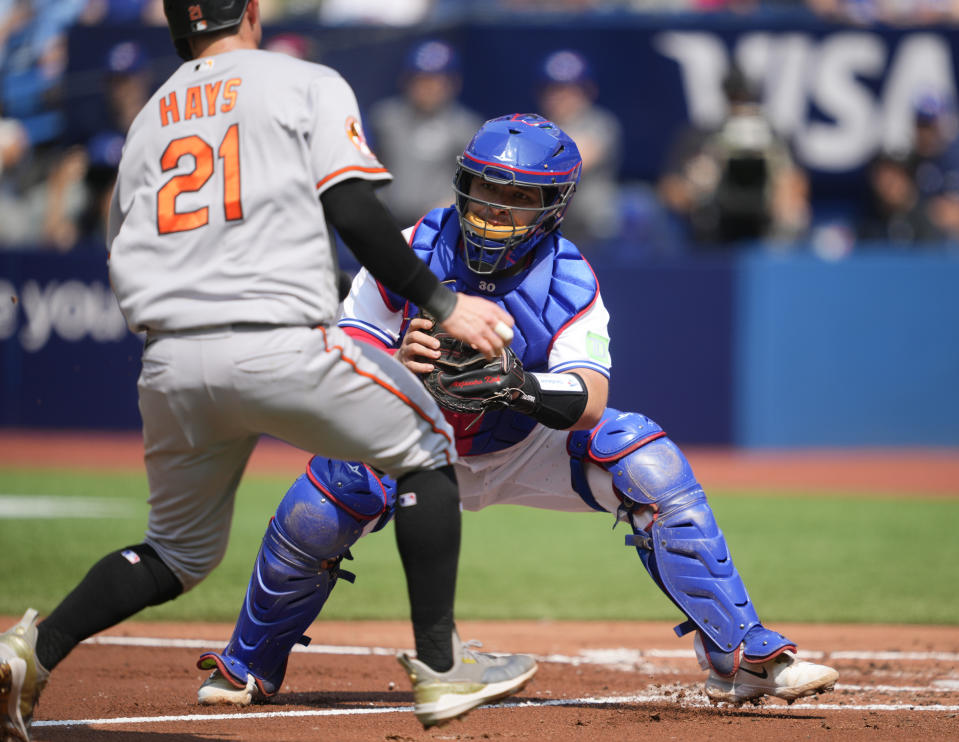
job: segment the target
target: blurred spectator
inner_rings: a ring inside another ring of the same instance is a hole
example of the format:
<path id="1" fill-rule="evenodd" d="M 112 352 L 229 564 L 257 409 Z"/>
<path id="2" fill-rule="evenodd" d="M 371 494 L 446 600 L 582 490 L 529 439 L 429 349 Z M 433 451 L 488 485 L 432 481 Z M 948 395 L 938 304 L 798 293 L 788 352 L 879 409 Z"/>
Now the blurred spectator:
<path id="1" fill-rule="evenodd" d="M 84 246 L 96 250 L 105 249 L 106 237 L 106 228 L 111 198 L 123 145 L 124 138 L 112 132 L 103 132 L 94 136 L 86 145 L 87 162 L 83 175 L 83 185 L 85 192 L 85 208 L 78 218 L 78 240 Z"/>
<path id="2" fill-rule="evenodd" d="M 283 53 L 298 59 L 313 61 L 317 55 L 314 41 L 308 36 L 291 32 L 285 32 L 270 37 L 262 44 L 265 50 Z"/>
<path id="3" fill-rule="evenodd" d="M 103 248 L 105 222 L 120 157 L 127 132 L 135 117 L 148 101 L 154 86 L 154 82 L 149 58 L 138 42 L 121 40 L 107 51 L 103 72 L 103 87 L 110 119 L 108 124 L 89 138 L 85 146 L 86 166 L 79 175 L 86 197 L 84 210 L 78 217 L 76 224 L 76 237 L 98 249 Z"/>
<path id="4" fill-rule="evenodd" d="M 635 10 L 644 5 L 646 10 L 653 9 L 649 6 L 655 6 L 659 10 L 669 10 L 675 12 L 732 12 L 746 14 L 758 11 L 763 4 L 771 4 L 766 0 L 707 0 L 681 0 L 674 2 L 659 0 L 652 2 L 647 2 L 643 0 L 634 0 L 631 4 Z M 770 3 L 777 6 L 782 3 Z"/>
<path id="5" fill-rule="evenodd" d="M 432 8 L 433 0 L 323 0 L 319 5 L 319 19 L 323 24 L 332 25 L 355 24 L 365 24 L 399 26 L 412 26 L 426 19 Z"/>
<path id="6" fill-rule="evenodd" d="M 63 133 L 64 120 L 60 108 L 61 84 L 67 61 L 67 30 L 79 17 L 87 0 L 31 0 L 16 6 L 16 24 L 8 36 L 0 70 L 0 106 L 6 116 L 19 119 L 27 129 L 33 146 L 54 141 Z"/>
<path id="7" fill-rule="evenodd" d="M 7 119 L 0 119 L 0 162 L 0 242 L 5 246 L 49 246 L 61 249 L 69 248 L 73 236 L 70 226 L 82 207 L 83 194 L 75 179 L 85 165 L 85 156 L 82 151 L 62 152 L 58 144 L 64 125 L 60 104 L 60 87 L 66 64 L 66 32 L 79 16 L 86 0 L 33 0 L 18 2 L 0 0 L 0 41 L 4 42 L 0 51 L 0 110 Z"/>
<path id="8" fill-rule="evenodd" d="M 762 112 L 754 86 L 739 69 L 734 67 L 725 78 L 722 88 L 727 102 L 727 116 L 717 129 L 704 131 L 691 126 L 674 141 L 658 184 L 658 191 L 665 204 L 685 222 L 694 243 L 700 245 L 728 244 L 756 240 L 789 243 L 804 235 L 809 225 L 810 213 L 808 177 L 795 163 L 787 145 L 774 131 Z"/>
<path id="9" fill-rule="evenodd" d="M 914 178 L 913 165 L 907 153 L 883 152 L 876 157 L 868 168 L 868 181 L 870 201 L 868 210 L 857 226 L 856 237 L 858 241 L 879 241 L 906 244 L 941 241 L 944 235 L 929 218 Z"/>
<path id="10" fill-rule="evenodd" d="M 106 52 L 103 69 L 103 88 L 110 120 L 108 124 L 83 144 L 64 149 L 56 144 L 21 151 L 18 159 L 0 182 L 0 241 L 10 246 L 42 246 L 64 251 L 72 249 L 80 243 L 103 248 L 104 219 L 126 133 L 133 119 L 149 98 L 152 82 L 148 59 L 138 44 L 129 41 L 116 44 Z"/>
<path id="11" fill-rule="evenodd" d="M 28 22 L 32 16 L 32 11 L 29 0 L 0 0 L 0 69 L 2 69 L 6 55 L 7 40 Z"/>
<path id="12" fill-rule="evenodd" d="M 128 24 L 165 25 L 165 19 L 162 0 L 87 0 L 78 22 L 85 25 Z"/>
<path id="13" fill-rule="evenodd" d="M 748 13 L 756 12 L 765 6 L 803 6 L 804 0 L 495 0 L 473 0 L 474 5 L 492 6 L 494 9 L 526 13 L 543 13 L 547 12 L 564 13 L 606 13 L 622 10 L 638 13 L 668 13 L 725 12 Z M 449 0 L 446 4 L 451 5 L 458 3 L 462 4 L 462 0 Z"/>
<path id="14" fill-rule="evenodd" d="M 137 42 L 123 41 L 110 48 L 106 56 L 104 71 L 105 95 L 111 117 L 112 129 L 123 137 L 126 133 L 133 120 L 148 100 L 152 91 L 152 77 L 149 58 L 143 49 Z"/>
<path id="15" fill-rule="evenodd" d="M 959 119 L 954 100 L 937 92 L 923 92 L 916 97 L 914 108 L 914 133 L 912 154 L 912 168 L 919 198 L 928 217 L 946 237 L 959 240 Z"/>
<path id="16" fill-rule="evenodd" d="M 86 158 L 81 148 L 64 153 L 50 146 L 31 148 L 27 129 L 14 119 L 0 119 L 0 247 L 50 247 L 62 250 L 71 249 L 76 235 L 71 226 L 83 209 L 84 195 L 79 182 L 86 164 Z"/>
<path id="17" fill-rule="evenodd" d="M 0 117 L 0 178 L 19 163 L 29 150 L 29 141 L 26 130 L 17 120 Z"/>
<path id="18" fill-rule="evenodd" d="M 510 10 L 525 12 L 578 12 L 607 9 L 613 6 L 623 4 L 607 0 L 501 0 L 499 4 Z"/>
<path id="19" fill-rule="evenodd" d="M 550 54 L 542 61 L 538 92 L 539 112 L 560 126 L 576 143 L 583 160 L 582 174 L 576 197 L 570 207 L 562 226 L 562 233 L 588 252 L 590 243 L 609 239 L 619 234 L 621 221 L 618 176 L 622 153 L 622 128 L 617 116 L 595 103 L 599 90 L 586 58 L 576 51 L 563 49 Z"/>
<path id="20" fill-rule="evenodd" d="M 415 45 L 408 53 L 400 78 L 401 94 L 376 103 L 371 109 L 369 119 L 372 146 L 381 160 L 393 174 L 394 182 L 382 190 L 381 195 L 402 227 L 414 225 L 428 210 L 451 204 L 453 199 L 452 182 L 456 161 L 482 122 L 482 118 L 457 101 L 461 85 L 459 59 L 454 47 L 443 41 L 432 39 Z"/>
<path id="21" fill-rule="evenodd" d="M 806 0 L 807 7 L 813 12 L 830 20 L 866 26 L 877 24 L 906 25 L 932 25 L 955 22 L 959 17 L 959 8 L 950 0 Z"/>

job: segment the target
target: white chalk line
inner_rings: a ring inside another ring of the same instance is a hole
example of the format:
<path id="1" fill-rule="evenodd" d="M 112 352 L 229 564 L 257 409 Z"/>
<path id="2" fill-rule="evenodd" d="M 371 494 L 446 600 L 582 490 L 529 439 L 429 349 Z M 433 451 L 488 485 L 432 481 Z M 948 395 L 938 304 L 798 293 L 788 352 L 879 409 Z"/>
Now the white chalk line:
<path id="1" fill-rule="evenodd" d="M 538 661 L 562 664 L 595 664 L 612 665 L 652 659 L 684 659 L 695 660 L 694 650 L 640 649 L 616 648 L 612 649 L 584 649 L 580 655 L 551 654 L 537 656 Z M 882 651 L 873 652 L 865 651 L 801 651 L 797 655 L 803 659 L 840 660 L 952 662 L 959 662 L 959 653 L 948 652 Z M 84 640 L 86 644 L 167 648 L 220 649 L 226 645 L 227 640 L 214 640 L 109 636 L 99 636 Z M 307 646 L 295 645 L 292 651 L 328 655 L 395 656 L 399 650 L 395 648 L 337 645 L 311 644 Z"/>
<path id="2" fill-rule="evenodd" d="M 128 518 L 140 512 L 139 505 L 125 500 L 97 497 L 84 497 L 44 495 L 0 494 L 0 517 L 7 519 L 75 518 Z"/>
<path id="3" fill-rule="evenodd" d="M 238 712 L 226 714 L 196 714 L 142 717 L 96 718 L 76 720 L 38 720 L 33 722 L 33 727 L 89 726 L 172 723 L 210 721 L 362 715 L 398 713 L 412 713 L 413 705 L 363 708 L 299 710 L 272 712 Z M 497 704 L 496 708 L 527 708 L 569 706 L 587 706 L 655 703 L 668 703 L 685 708 L 712 707 L 708 701 L 688 698 L 678 701 L 675 694 L 639 694 L 623 696 L 594 696 L 566 699 L 530 700 Z M 879 711 L 915 711 L 954 712 L 959 711 L 959 705 L 873 704 L 805 704 L 795 703 L 787 707 L 779 705 L 766 707 L 777 712 L 789 710 Z M 479 708 L 495 708 L 492 706 L 483 706 Z"/>
<path id="4" fill-rule="evenodd" d="M 167 716 L 35 721 L 34 726 L 74 726 L 151 724 L 205 721 L 363 715 L 412 712 L 413 706 L 373 706 L 369 708 L 325 709 L 173 715 Z M 592 696 L 569 699 L 543 699 L 506 702 L 499 706 L 520 708 L 666 703 L 688 708 L 707 708 L 712 706 L 701 690 L 676 683 L 669 691 L 623 696 Z M 536 657 L 539 662 L 574 665 L 591 664 L 630 670 L 640 661 L 669 659 L 696 660 L 692 650 L 667 650 L 654 648 L 645 650 L 619 649 L 584 650 L 579 656 L 553 654 Z M 795 703 L 787 707 L 776 705 L 775 710 L 886 711 L 905 711 L 958 712 L 959 705 L 896 703 L 842 704 L 814 703 Z M 85 640 L 86 644 L 164 648 L 218 649 L 225 645 L 224 641 L 192 639 L 100 636 Z M 900 661 L 917 660 L 939 662 L 959 662 L 959 654 L 942 652 L 837 652 L 800 652 L 805 657 Z M 835 691 L 886 694 L 956 692 L 957 684 L 947 678 L 927 686 L 864 685 L 838 684 Z M 308 646 L 295 645 L 294 652 L 346 656 L 396 656 L 396 648 L 313 644 Z"/>

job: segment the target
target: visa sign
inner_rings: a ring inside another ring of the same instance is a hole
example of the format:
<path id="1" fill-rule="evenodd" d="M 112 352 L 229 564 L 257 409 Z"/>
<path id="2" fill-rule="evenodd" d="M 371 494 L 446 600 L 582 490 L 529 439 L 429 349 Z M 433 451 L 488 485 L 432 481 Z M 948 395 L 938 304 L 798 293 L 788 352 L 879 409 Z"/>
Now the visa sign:
<path id="1" fill-rule="evenodd" d="M 841 172 L 861 167 L 881 148 L 906 148 L 912 141 L 912 105 L 918 92 L 934 91 L 956 99 L 956 78 L 953 46 L 959 39 L 956 34 L 925 32 L 886 34 L 856 30 L 845 30 L 819 35 L 810 32 L 758 30 L 739 33 L 731 42 L 714 33 L 698 31 L 667 31 L 654 35 L 653 43 L 657 52 L 677 63 L 690 119 L 694 124 L 708 128 L 722 121 L 726 106 L 721 87 L 732 58 L 751 79 L 761 82 L 763 107 L 776 130 L 792 142 L 798 161 L 807 168 L 828 172 Z"/>

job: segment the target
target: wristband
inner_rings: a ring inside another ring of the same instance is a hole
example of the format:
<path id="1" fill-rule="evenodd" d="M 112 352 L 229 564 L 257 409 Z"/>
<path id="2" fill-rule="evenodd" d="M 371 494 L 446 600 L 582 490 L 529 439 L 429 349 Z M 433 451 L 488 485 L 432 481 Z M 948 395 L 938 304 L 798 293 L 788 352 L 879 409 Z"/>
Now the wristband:
<path id="1" fill-rule="evenodd" d="M 452 313 L 456 305 L 457 299 L 456 294 L 448 288 L 443 283 L 438 283 L 429 296 L 429 297 L 421 306 L 434 320 L 438 324 L 444 322 Z"/>

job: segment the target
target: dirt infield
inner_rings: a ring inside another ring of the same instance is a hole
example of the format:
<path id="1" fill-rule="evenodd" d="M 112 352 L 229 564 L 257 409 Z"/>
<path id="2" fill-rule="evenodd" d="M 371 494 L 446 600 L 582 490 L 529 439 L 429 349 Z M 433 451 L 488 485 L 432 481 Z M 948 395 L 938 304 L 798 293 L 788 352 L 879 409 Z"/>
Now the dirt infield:
<path id="1" fill-rule="evenodd" d="M 488 648 L 534 652 L 540 659 L 539 673 L 527 687 L 503 706 L 481 708 L 445 727 L 424 731 L 412 716 L 409 684 L 392 654 L 411 645 L 410 628 L 403 622 L 319 622 L 312 627 L 313 650 L 294 653 L 282 692 L 272 703 L 243 710 L 197 707 L 194 693 L 206 674 L 192 666 L 203 647 L 221 647 L 232 628 L 224 624 L 174 625 L 129 622 L 99 637 L 129 645 L 82 645 L 57 669 L 37 709 L 34 739 L 41 742 L 193 742 L 219 740 L 366 742 L 428 740 L 701 740 L 955 740 L 959 731 L 959 628 L 777 625 L 802 645 L 804 654 L 835 666 L 841 673 L 835 692 L 789 705 L 779 701 L 739 708 L 709 706 L 701 690 L 703 675 L 693 658 L 689 639 L 677 639 L 664 623 L 459 622 L 463 637 L 482 637 Z M 163 638 L 195 640 L 187 647 L 164 645 Z"/>
<path id="2" fill-rule="evenodd" d="M 463 639 L 480 638 L 490 650 L 531 652 L 539 657 L 540 672 L 520 694 L 499 707 L 482 708 L 442 728 L 424 731 L 412 716 L 409 684 L 393 655 L 413 643 L 407 622 L 318 622 L 311 628 L 312 646 L 293 655 L 283 690 L 272 703 L 243 710 L 200 708 L 194 695 L 205 674 L 193 666 L 200 651 L 221 648 L 233 627 L 221 624 L 169 624 L 127 622 L 78 647 L 55 672 L 37 710 L 33 738 L 39 742 L 196 742 L 214 740 L 338 741 L 491 740 L 736 740 L 959 740 L 959 627 L 828 625 L 776 625 L 799 644 L 804 655 L 837 667 L 841 677 L 834 693 L 788 705 L 778 700 L 740 708 L 710 706 L 701 690 L 704 677 L 693 658 L 690 638 L 677 639 L 668 624 L 628 622 L 459 622 Z M 959 456 L 956 451 L 823 451 L 750 453 L 692 449 L 687 454 L 706 488 L 783 490 L 810 495 L 832 491 L 859 492 L 866 496 L 959 496 Z M 142 456 L 138 436 L 97 434 L 78 436 L 0 430 L 0 465 L 141 468 Z M 291 475 L 305 464 L 304 454 L 268 440 L 256 450 L 250 472 Z M 0 626 L 10 626 L 18 617 L 0 617 Z"/>

